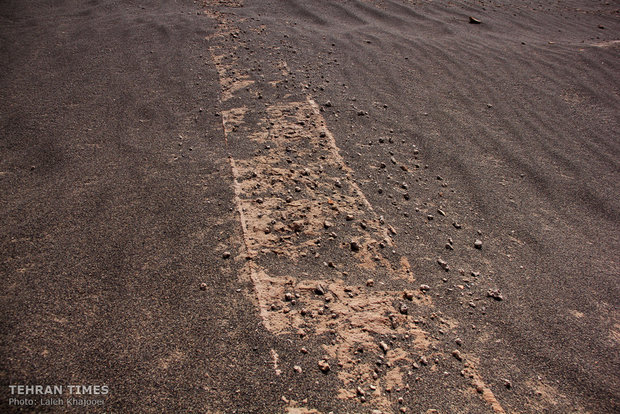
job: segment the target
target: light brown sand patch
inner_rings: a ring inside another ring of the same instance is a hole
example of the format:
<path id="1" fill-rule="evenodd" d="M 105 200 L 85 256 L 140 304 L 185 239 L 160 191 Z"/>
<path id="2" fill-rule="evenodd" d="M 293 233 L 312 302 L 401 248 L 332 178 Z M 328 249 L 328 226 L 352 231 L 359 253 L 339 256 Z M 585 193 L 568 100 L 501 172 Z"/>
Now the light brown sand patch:
<path id="1" fill-rule="evenodd" d="M 478 359 L 470 355 L 463 355 L 464 364 L 464 368 L 462 371 L 463 376 L 469 379 L 473 388 L 492 409 L 496 413 L 505 413 L 505 411 L 490 388 L 484 381 L 482 377 L 476 368 L 479 363 Z"/>
<path id="2" fill-rule="evenodd" d="M 571 310 L 569 311 L 571 315 L 578 319 L 580 319 L 584 317 L 584 313 L 581 312 L 576 310 Z"/>

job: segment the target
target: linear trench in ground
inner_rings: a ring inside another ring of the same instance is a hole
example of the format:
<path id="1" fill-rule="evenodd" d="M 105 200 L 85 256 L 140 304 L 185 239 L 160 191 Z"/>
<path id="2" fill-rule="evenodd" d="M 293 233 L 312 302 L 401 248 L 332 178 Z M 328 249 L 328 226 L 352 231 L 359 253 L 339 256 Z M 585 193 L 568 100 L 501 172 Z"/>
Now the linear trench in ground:
<path id="1" fill-rule="evenodd" d="M 385 393 L 405 386 L 407 369 L 437 341 L 420 327 L 414 315 L 421 310 L 432 311 L 434 307 L 429 296 L 419 290 L 383 289 L 381 281 L 389 281 L 390 286 L 411 286 L 414 279 L 407 258 L 399 254 L 392 237 L 396 232 L 374 210 L 354 180 L 351 171 L 342 158 L 333 135 L 328 129 L 317 104 L 309 97 L 289 94 L 277 102 L 265 102 L 240 105 L 232 98 L 257 86 L 248 70 L 231 58 L 231 45 L 223 44 L 210 49 L 221 83 L 222 124 L 227 144 L 232 140 L 244 140 L 266 151 L 256 151 L 251 155 L 229 156 L 234 182 L 235 202 L 239 214 L 244 246 L 244 277 L 253 281 L 255 302 L 265 327 L 275 335 L 291 334 L 320 338 L 327 333 L 336 337 L 324 344 L 324 360 L 318 362 L 318 369 L 330 364 L 343 384 L 338 397 L 345 399 L 358 398 L 361 389 L 367 389 L 370 401 L 378 408 L 390 410 L 392 403 Z M 463 373 L 495 412 L 502 413 L 503 409 L 475 368 L 474 358 L 463 355 L 465 369 Z M 327 271 L 303 271 L 304 264 L 312 259 L 321 264 L 318 251 L 328 244 L 333 257 L 341 259 L 325 263 Z M 389 368 L 379 375 L 371 363 L 361 362 L 356 356 L 362 351 L 384 361 Z M 222 37 L 234 31 L 229 22 L 222 24 Z M 447 329 L 456 329 L 457 321 L 445 321 Z M 254 108 L 257 104 L 258 119 L 251 116 Z M 391 347 L 381 338 L 393 338 Z M 274 85 L 281 80 L 276 79 L 265 85 Z M 277 68 L 287 68 L 282 61 Z"/>

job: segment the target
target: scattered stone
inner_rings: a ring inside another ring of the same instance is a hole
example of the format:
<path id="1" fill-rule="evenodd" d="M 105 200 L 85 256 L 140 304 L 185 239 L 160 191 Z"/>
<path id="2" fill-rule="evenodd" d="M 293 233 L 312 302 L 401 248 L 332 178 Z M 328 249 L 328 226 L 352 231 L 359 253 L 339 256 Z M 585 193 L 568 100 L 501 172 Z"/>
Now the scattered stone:
<path id="1" fill-rule="evenodd" d="M 507 389 L 511 389 L 512 388 L 512 384 L 510 380 L 506 379 L 501 380 L 503 381 L 504 385 Z"/>
<path id="2" fill-rule="evenodd" d="M 453 222 L 453 226 L 457 229 L 461 229 L 462 227 L 462 225 L 457 222 Z"/>
<path id="3" fill-rule="evenodd" d="M 425 356 L 421 356 L 420 359 L 419 358 L 421 364 L 427 366 L 429 364 L 428 360 Z"/>
<path id="4" fill-rule="evenodd" d="M 285 301 L 290 302 L 292 301 L 294 297 L 292 293 L 288 292 L 286 294 L 285 292 L 284 299 Z"/>
<path id="5" fill-rule="evenodd" d="M 381 341 L 379 345 L 381 349 L 384 353 L 387 353 L 389 349 L 389 346 L 383 341 Z"/>
<path id="6" fill-rule="evenodd" d="M 295 372 L 298 372 L 296 373 L 301 374 L 303 371 L 301 367 L 297 365 L 296 364 L 293 368 Z"/>
<path id="7" fill-rule="evenodd" d="M 427 214 L 427 220 L 428 220 L 430 221 L 434 219 L 434 216 L 429 214 L 428 216 Z"/>
<path id="8" fill-rule="evenodd" d="M 225 251 L 222 255 L 223 258 L 226 259 L 230 258 L 231 256 L 231 252 L 227 251 Z"/>
<path id="9" fill-rule="evenodd" d="M 474 243 L 474 247 L 477 249 L 482 249 L 482 245 L 483 245 L 482 241 L 478 239 L 476 239 Z"/>
<path id="10" fill-rule="evenodd" d="M 499 301 L 503 300 L 503 297 L 500 292 L 499 289 L 489 289 L 487 293 L 487 296 Z"/>
<path id="11" fill-rule="evenodd" d="M 459 361 L 463 361 L 463 357 L 459 350 L 454 350 L 452 353 L 453 356 Z"/>
<path id="12" fill-rule="evenodd" d="M 437 262 L 445 271 L 449 271 L 449 267 L 447 263 L 447 262 L 440 258 L 437 261 Z"/>
<path id="13" fill-rule="evenodd" d="M 417 362 L 413 362 L 412 367 L 412 368 L 417 370 L 418 368 L 419 370 L 420 366 Z"/>
<path id="14" fill-rule="evenodd" d="M 360 387 L 358 386 L 356 391 L 359 396 L 363 396 L 365 395 L 365 391 Z"/>
<path id="15" fill-rule="evenodd" d="M 446 216 L 446 214 L 443 210 L 439 209 L 437 210 L 438 214 L 440 214 L 442 216 Z"/>
<path id="16" fill-rule="evenodd" d="M 458 346 L 462 346 L 463 343 L 461 339 L 460 338 L 456 338 L 455 341 L 455 342 Z"/>
<path id="17" fill-rule="evenodd" d="M 414 294 L 412 291 L 404 291 L 403 295 L 405 299 L 409 300 L 413 300 Z"/>
<path id="18" fill-rule="evenodd" d="M 319 283 L 315 288 L 314 292 L 318 295 L 325 295 L 327 291 L 323 285 Z"/>
<path id="19" fill-rule="evenodd" d="M 472 24 L 481 24 L 481 21 L 476 18 L 475 18 L 471 16 L 469 16 L 469 23 Z"/>
<path id="20" fill-rule="evenodd" d="M 361 249 L 360 244 L 356 241 L 351 241 L 350 243 L 350 247 L 352 251 L 357 252 Z"/>
<path id="21" fill-rule="evenodd" d="M 304 354 L 308 354 L 309 351 L 304 347 L 303 346 L 300 350 L 300 352 Z"/>
<path id="22" fill-rule="evenodd" d="M 448 243 L 446 243 L 445 248 L 449 250 L 454 250 L 454 246 L 453 248 L 452 244 Z"/>
<path id="23" fill-rule="evenodd" d="M 408 308 L 406 304 L 402 303 L 401 303 L 399 307 L 399 312 L 404 315 L 407 315 L 408 313 Z"/>
<path id="24" fill-rule="evenodd" d="M 203 282 L 200 285 L 200 290 L 205 291 L 207 288 L 207 284 Z"/>
<path id="25" fill-rule="evenodd" d="M 329 222 L 331 221 L 325 220 L 323 224 L 325 226 L 323 227 L 327 229 L 333 226 L 333 223 Z"/>
<path id="26" fill-rule="evenodd" d="M 430 290 L 430 286 L 425 284 L 421 284 L 423 285 L 420 285 L 420 289 L 422 292 L 426 292 L 426 291 Z"/>
<path id="27" fill-rule="evenodd" d="M 320 370 L 324 373 L 328 373 L 330 370 L 330 366 L 329 364 L 325 359 L 318 361 L 318 366 Z"/>
<path id="28" fill-rule="evenodd" d="M 374 281 L 373 279 L 369 279 L 366 281 L 366 285 L 369 287 L 375 286 L 374 285 Z"/>
<path id="29" fill-rule="evenodd" d="M 290 226 L 292 231 L 293 230 L 295 232 L 300 232 L 302 231 L 304 227 L 304 223 L 303 220 L 295 220 Z"/>
<path id="30" fill-rule="evenodd" d="M 346 219 L 348 221 L 352 221 L 354 218 L 354 216 L 350 214 L 347 214 Z"/>

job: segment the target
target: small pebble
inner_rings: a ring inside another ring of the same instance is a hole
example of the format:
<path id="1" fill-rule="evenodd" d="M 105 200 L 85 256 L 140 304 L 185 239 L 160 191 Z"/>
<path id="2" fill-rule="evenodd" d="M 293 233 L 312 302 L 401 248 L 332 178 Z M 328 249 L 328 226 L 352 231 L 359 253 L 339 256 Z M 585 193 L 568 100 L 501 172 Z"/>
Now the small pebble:
<path id="1" fill-rule="evenodd" d="M 329 363 L 325 360 L 319 360 L 318 363 L 319 368 L 323 373 L 327 373 L 330 371 L 330 367 Z"/>
<path id="2" fill-rule="evenodd" d="M 399 312 L 404 315 L 408 314 L 408 308 L 406 304 L 402 303 L 401 303 L 399 308 Z"/>
<path id="3" fill-rule="evenodd" d="M 443 259 L 439 258 L 438 260 L 437 258 L 437 262 L 445 271 L 449 271 L 449 267 L 447 263 Z"/>
<path id="4" fill-rule="evenodd" d="M 487 296 L 499 301 L 503 300 L 503 297 L 500 292 L 499 289 L 489 289 L 487 293 Z"/>
<path id="5" fill-rule="evenodd" d="M 325 295 L 326 291 L 325 287 L 321 284 L 318 284 L 315 288 L 315 293 L 319 295 Z"/>

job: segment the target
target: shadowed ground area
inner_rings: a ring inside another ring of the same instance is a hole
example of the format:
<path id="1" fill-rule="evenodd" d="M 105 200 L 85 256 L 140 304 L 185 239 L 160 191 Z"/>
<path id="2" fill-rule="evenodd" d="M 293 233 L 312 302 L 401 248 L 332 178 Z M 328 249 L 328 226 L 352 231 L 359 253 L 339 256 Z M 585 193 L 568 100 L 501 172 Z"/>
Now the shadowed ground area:
<path id="1" fill-rule="evenodd" d="M 0 269 L 4 286 L 1 304 L 1 412 L 45 412 L 454 413 L 612 413 L 620 409 L 619 219 L 620 9 L 613 2 L 434 2 L 397 0 L 303 1 L 66 1 L 0 2 Z M 105 384 L 110 388 L 99 407 L 46 406 L 41 395 L 11 395 L 10 384 Z M 8 403 L 14 398 L 33 398 L 36 407 Z"/>

